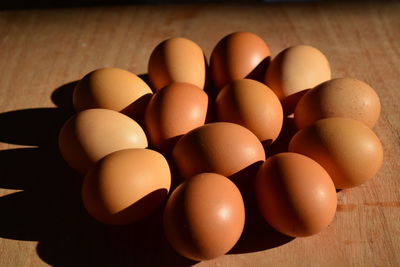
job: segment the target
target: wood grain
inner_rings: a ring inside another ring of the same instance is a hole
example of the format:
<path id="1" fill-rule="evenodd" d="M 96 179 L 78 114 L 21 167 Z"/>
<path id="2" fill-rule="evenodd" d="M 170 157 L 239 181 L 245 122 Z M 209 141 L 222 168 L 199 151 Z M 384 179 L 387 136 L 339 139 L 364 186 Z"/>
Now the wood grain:
<path id="1" fill-rule="evenodd" d="M 371 3 L 340 3 L 237 5 L 220 4 L 153 6 L 88 7 L 84 8 L 0 11 L 0 226 L 0 266 L 241 266 L 400 266 L 400 104 L 400 2 L 375 2 Z M 293 239 L 280 235 L 261 222 L 251 222 L 242 241 L 227 255 L 211 261 L 196 263 L 180 257 L 167 244 L 161 231 L 158 214 L 131 227 L 114 228 L 98 224 L 88 217 L 82 207 L 79 194 L 80 179 L 66 167 L 56 151 L 56 139 L 58 128 L 70 114 L 70 97 L 74 82 L 93 69 L 106 66 L 114 66 L 127 69 L 138 74 L 146 73 L 148 59 L 153 48 L 166 37 L 181 36 L 192 39 L 202 47 L 208 58 L 216 42 L 225 35 L 235 31 L 252 31 L 268 42 L 274 55 L 288 46 L 298 44 L 310 44 L 322 50 L 331 62 L 334 77 L 351 76 L 369 83 L 379 94 L 383 108 L 379 122 L 374 129 L 384 145 L 385 157 L 383 166 L 375 178 L 359 187 L 338 192 L 338 210 L 335 219 L 327 229 L 316 236 Z"/>

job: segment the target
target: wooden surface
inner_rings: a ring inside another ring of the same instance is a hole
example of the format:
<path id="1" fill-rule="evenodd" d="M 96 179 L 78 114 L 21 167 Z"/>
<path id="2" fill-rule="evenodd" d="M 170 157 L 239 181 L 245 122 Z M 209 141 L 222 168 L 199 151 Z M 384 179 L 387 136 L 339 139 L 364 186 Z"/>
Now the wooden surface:
<path id="1" fill-rule="evenodd" d="M 0 11 L 0 241 L 0 266 L 240 266 L 400 266 L 400 82 L 400 2 L 377 2 L 368 4 L 361 3 L 242 5 L 218 5 L 136 6 Z M 159 212 L 145 221 L 129 227 L 109 227 L 98 224 L 88 217 L 82 207 L 79 194 L 80 178 L 75 176 L 64 164 L 57 153 L 56 140 L 58 128 L 69 115 L 72 83 L 91 70 L 106 66 L 117 66 L 139 74 L 146 73 L 148 59 L 153 48 L 166 37 L 181 36 L 192 39 L 202 47 L 208 58 L 218 39 L 234 31 L 252 31 L 268 42 L 274 55 L 286 47 L 297 44 L 310 44 L 322 50 L 331 62 L 334 77 L 349 76 L 363 80 L 376 89 L 383 107 L 379 122 L 374 130 L 382 141 L 385 154 L 383 166 L 374 179 L 357 188 L 338 192 L 338 209 L 335 219 L 325 231 L 313 237 L 292 239 L 272 231 L 266 224 L 258 223 L 248 226 L 242 241 L 227 255 L 211 261 L 198 263 L 187 260 L 176 254 L 167 244 L 160 229 Z"/>

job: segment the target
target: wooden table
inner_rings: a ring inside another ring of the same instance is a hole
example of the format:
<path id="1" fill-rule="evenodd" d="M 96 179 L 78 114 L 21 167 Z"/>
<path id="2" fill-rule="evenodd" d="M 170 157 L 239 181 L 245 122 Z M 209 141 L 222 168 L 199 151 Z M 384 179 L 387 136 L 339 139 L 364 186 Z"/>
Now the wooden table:
<path id="1" fill-rule="evenodd" d="M 9 10 L 0 12 L 0 234 L 0 266 L 225 266 L 400 266 L 400 260 L 400 60 L 400 2 L 379 2 L 372 3 L 339 3 L 240 5 L 207 4 L 203 5 L 93 7 L 33 10 Z M 95 222 L 86 214 L 81 204 L 79 187 L 81 178 L 74 175 L 65 165 L 57 152 L 57 132 L 61 124 L 70 114 L 72 89 L 75 81 L 91 70 L 106 66 L 122 67 L 138 74 L 146 73 L 148 59 L 153 48 L 161 41 L 172 36 L 184 36 L 200 44 L 208 58 L 218 39 L 233 31 L 252 31 L 268 42 L 274 55 L 286 47 L 297 44 L 310 44 L 322 50 L 331 62 L 334 77 L 349 76 L 365 81 L 377 90 L 383 108 L 379 122 L 374 129 L 384 145 L 385 156 L 383 165 L 376 177 L 360 187 L 339 192 L 337 214 L 331 225 L 321 233 L 312 237 L 292 239 L 278 234 L 263 224 L 253 225 L 236 247 L 227 255 L 211 261 L 198 263 L 187 260 L 174 252 L 165 241 L 159 223 L 159 212 L 142 222 L 126 227 L 108 227 Z"/>

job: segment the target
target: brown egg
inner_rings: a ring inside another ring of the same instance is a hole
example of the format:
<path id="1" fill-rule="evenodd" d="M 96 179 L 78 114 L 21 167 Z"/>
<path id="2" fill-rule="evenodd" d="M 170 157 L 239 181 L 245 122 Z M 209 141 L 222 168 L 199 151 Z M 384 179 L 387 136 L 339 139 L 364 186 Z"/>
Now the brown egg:
<path id="1" fill-rule="evenodd" d="M 381 107 L 379 98 L 373 88 L 361 81 L 350 78 L 339 78 L 327 81 L 317 86 L 305 94 L 298 103 L 295 110 L 295 118 L 296 126 L 301 129 L 320 119 L 332 117 L 346 117 L 355 119 L 364 123 L 371 128 L 376 124 L 380 114 Z"/>
<path id="2" fill-rule="evenodd" d="M 271 144 L 278 136 L 281 130 L 283 121 L 283 114 L 282 107 L 279 100 L 272 90 L 265 85 L 254 80 L 246 79 L 239 80 L 236 80 L 224 87 L 217 96 L 216 103 L 216 108 L 219 120 L 236 123 L 241 125 L 252 131 L 263 143 Z"/>
<path id="3" fill-rule="evenodd" d="M 377 172 L 382 164 L 383 156 L 383 149 L 380 141 L 371 129 L 363 123 L 349 118 L 329 118 L 320 120 L 301 130 L 294 136 L 289 145 L 289 151 L 306 155 L 314 160 L 327 170 L 337 188 L 343 189 L 357 186 L 372 178 Z"/>
<path id="4" fill-rule="evenodd" d="M 193 84 L 202 89 L 204 88 L 206 77 L 206 63 L 204 54 L 201 48 L 194 42 L 188 39 L 175 37 L 166 40 L 161 43 L 155 48 L 150 57 L 148 67 L 148 73 L 150 81 L 156 91 L 157 91 L 173 82 L 184 82 Z"/>
<path id="5" fill-rule="evenodd" d="M 186 83 L 172 83 L 154 95 L 149 103 L 145 116 L 145 123 L 149 139 L 154 147 L 163 151 L 170 152 L 179 138 L 191 130 L 204 124 L 206 118 L 208 102 L 208 96 L 203 90 L 194 85 Z"/>
<path id="6" fill-rule="evenodd" d="M 86 173 L 91 166 L 97 161 L 103 157 L 115 151 L 130 148 L 143 148 L 147 147 L 147 139 L 143 130 L 135 121 L 125 115 L 115 111 L 104 109 L 88 109 L 76 114 L 65 123 L 59 133 L 59 149 L 64 159 L 72 168 L 81 173 Z"/>
<path id="7" fill-rule="evenodd" d="M 262 165 L 256 177 L 255 191 L 259 208 L 264 217 L 270 225 L 280 232 L 290 236 L 297 237 L 307 236 L 317 234 L 329 225 L 335 215 L 337 204 L 337 199 L 335 187 L 328 173 L 315 161 L 305 156 L 294 153 L 281 153 L 268 158 Z"/>
<path id="8" fill-rule="evenodd" d="M 265 155 L 262 144 L 252 132 L 242 126 L 233 123 L 221 122 L 217 122 L 204 125 L 193 130 L 182 137 L 177 143 L 173 150 L 172 155 L 177 167 L 183 178 L 188 178 L 197 174 L 205 172 L 211 172 L 220 174 L 229 177 L 242 171 L 256 163 L 265 160 Z"/>
<path id="9" fill-rule="evenodd" d="M 134 74 L 126 70 L 115 68 L 101 68 L 91 72 L 82 78 L 78 83 L 74 90 L 73 97 L 73 103 L 75 110 L 79 112 L 86 109 L 97 108 L 101 108 L 113 110 L 121 112 L 135 119 L 142 120 L 147 103 L 151 97 L 152 93 L 151 89 L 144 81 Z"/>
<path id="10" fill-rule="evenodd" d="M 226 253 L 236 244 L 243 230 L 245 218 L 245 213 L 243 200 L 238 189 L 230 180 L 223 176 L 213 173 L 203 173 L 192 177 L 177 187 L 172 193 L 167 203 L 164 213 L 164 228 L 167 239 L 172 246 L 177 252 L 186 257 L 195 260 L 206 260 L 215 258 Z"/>
<path id="11" fill-rule="evenodd" d="M 270 56 L 270 51 L 268 45 L 258 36 L 249 32 L 235 32 L 224 37 L 216 46 L 212 52 L 210 59 L 210 67 L 212 78 L 216 87 L 220 89 L 232 81 L 238 79 L 250 78 L 252 79 L 261 80 L 265 72 L 269 62 Z"/>
<path id="12" fill-rule="evenodd" d="M 124 224 L 128 224 L 139 220 L 147 216 L 156 210 L 166 198 L 171 185 L 171 176 L 169 167 L 165 158 L 159 153 L 155 151 L 146 149 L 127 149 L 114 152 L 101 159 L 88 173 L 85 177 L 82 190 L 82 197 L 84 205 L 89 214 L 102 223 L 119 225 Z"/>
<path id="13" fill-rule="evenodd" d="M 266 73 L 264 81 L 266 85 L 270 87 L 276 94 L 282 103 L 284 111 L 287 114 L 293 113 L 296 105 L 300 98 L 304 93 L 302 91 L 312 88 L 321 83 L 330 79 L 331 79 L 331 72 L 329 63 L 326 57 L 317 49 L 311 46 L 303 45 L 297 45 L 286 49 L 279 53 L 272 61 Z"/>

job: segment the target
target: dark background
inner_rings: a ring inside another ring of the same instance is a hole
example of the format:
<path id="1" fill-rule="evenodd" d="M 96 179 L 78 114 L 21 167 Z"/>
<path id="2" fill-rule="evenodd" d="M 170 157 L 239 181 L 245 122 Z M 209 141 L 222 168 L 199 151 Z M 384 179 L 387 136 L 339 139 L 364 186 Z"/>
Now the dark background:
<path id="1" fill-rule="evenodd" d="M 352 1 L 346 0 L 246 0 L 248 1 L 240 0 L 177 0 L 29 0 L 0 0 L 0 9 L 17 9 L 40 8 L 74 7 L 86 6 L 113 5 L 147 4 L 155 5 L 162 4 L 188 4 L 211 3 L 267 3 L 290 2 L 398 2 L 399 0 L 350 0 Z"/>

